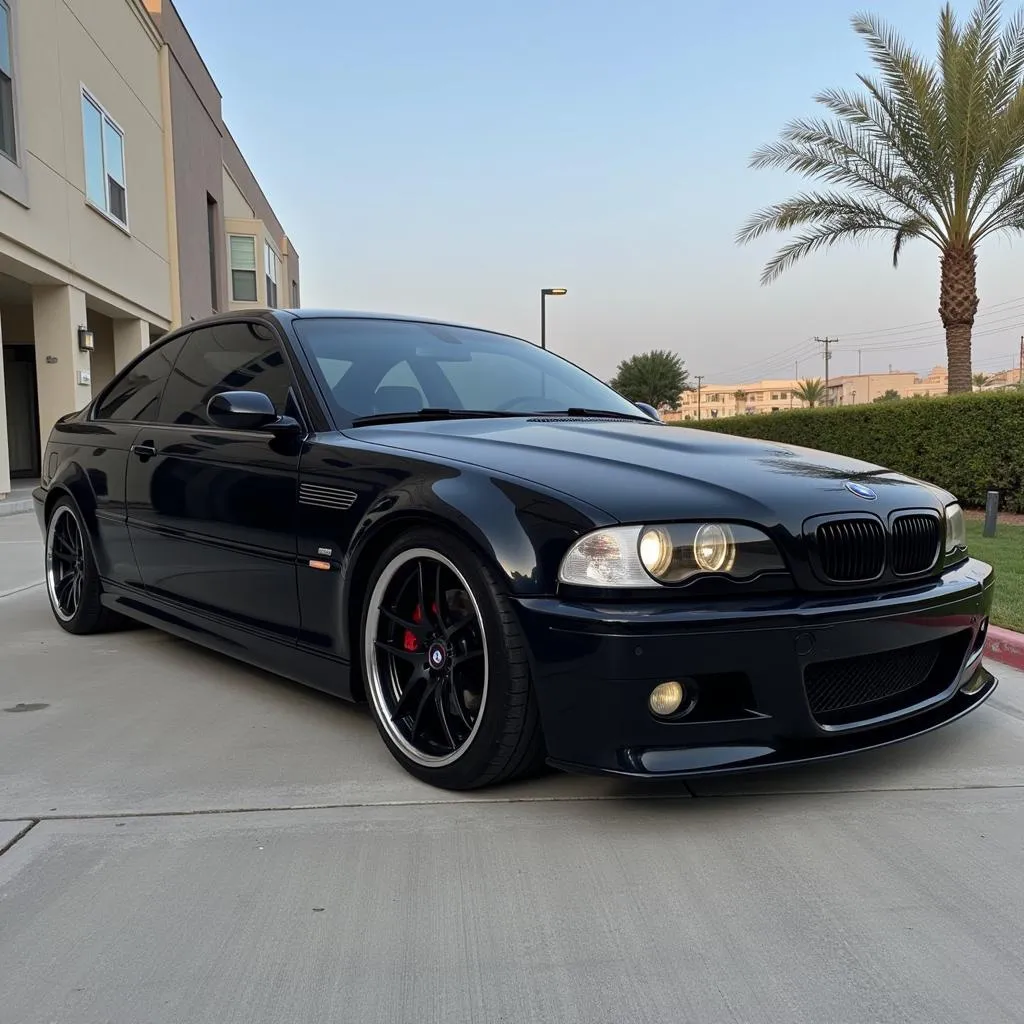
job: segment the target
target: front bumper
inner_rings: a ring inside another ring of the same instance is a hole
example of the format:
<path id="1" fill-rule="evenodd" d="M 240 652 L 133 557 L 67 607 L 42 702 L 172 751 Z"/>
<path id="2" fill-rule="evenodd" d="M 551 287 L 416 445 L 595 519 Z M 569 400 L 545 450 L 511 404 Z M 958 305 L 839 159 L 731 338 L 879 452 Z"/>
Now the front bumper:
<path id="1" fill-rule="evenodd" d="M 737 772 L 822 760 L 894 743 L 933 730 L 971 711 L 989 697 L 998 683 L 981 662 L 993 591 L 993 570 L 982 562 L 970 560 L 936 580 L 904 592 L 822 598 L 808 595 L 652 605 L 571 604 L 555 599 L 521 599 L 516 604 L 530 653 L 550 762 L 567 770 L 644 777 L 680 777 Z M 820 689 L 811 701 L 807 681 L 812 678 L 854 688 L 869 681 L 866 666 L 882 681 L 894 662 L 910 663 L 917 656 L 908 650 L 935 652 L 935 661 L 916 685 L 881 699 L 832 712 L 823 710 Z M 680 680 L 699 695 L 691 714 L 674 721 L 658 720 L 647 707 L 651 688 L 666 680 Z"/>

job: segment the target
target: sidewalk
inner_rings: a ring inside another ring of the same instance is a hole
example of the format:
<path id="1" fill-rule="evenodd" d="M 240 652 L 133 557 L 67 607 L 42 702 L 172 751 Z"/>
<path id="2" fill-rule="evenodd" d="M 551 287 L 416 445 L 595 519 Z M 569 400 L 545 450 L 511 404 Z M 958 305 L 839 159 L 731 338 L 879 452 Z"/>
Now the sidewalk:
<path id="1" fill-rule="evenodd" d="M 32 587 L 42 585 L 43 575 L 42 539 L 35 515 L 30 511 L 17 514 L 0 517 L 0 598 L 13 594 Z"/>
<path id="2" fill-rule="evenodd" d="M 5 517 L 32 511 L 33 504 L 32 491 L 39 481 L 18 481 L 12 481 L 11 490 L 7 498 L 0 500 L 0 517 Z"/>

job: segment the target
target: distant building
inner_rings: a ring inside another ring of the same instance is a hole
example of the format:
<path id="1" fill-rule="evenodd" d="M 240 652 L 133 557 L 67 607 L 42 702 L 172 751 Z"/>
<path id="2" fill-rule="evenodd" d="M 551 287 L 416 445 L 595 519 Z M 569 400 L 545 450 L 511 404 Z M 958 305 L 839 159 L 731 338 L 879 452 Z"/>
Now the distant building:
<path id="1" fill-rule="evenodd" d="M 699 402 L 699 417 L 704 420 L 740 415 L 770 414 L 808 406 L 796 396 L 804 378 L 794 379 L 766 379 L 744 383 L 711 383 L 701 386 Z M 827 396 L 821 405 L 840 406 L 868 404 L 894 390 L 902 398 L 941 396 L 948 393 L 948 372 L 945 366 L 936 366 L 923 376 L 906 370 L 877 374 L 842 375 L 830 379 Z M 683 392 L 679 410 L 663 412 L 664 419 L 671 421 L 697 420 L 698 416 L 698 397 L 696 391 Z M 1020 370 L 1015 368 L 993 375 L 985 390 L 1018 386 L 1021 377 Z"/>
<path id="2" fill-rule="evenodd" d="M 768 379 L 750 383 L 715 383 L 702 386 L 700 394 L 700 418 L 723 418 L 728 416 L 777 412 L 807 406 L 794 394 L 801 382 L 793 379 Z M 698 403 L 696 390 L 682 393 L 680 410 L 666 412 L 663 417 L 668 420 L 682 420 L 697 419 Z"/>

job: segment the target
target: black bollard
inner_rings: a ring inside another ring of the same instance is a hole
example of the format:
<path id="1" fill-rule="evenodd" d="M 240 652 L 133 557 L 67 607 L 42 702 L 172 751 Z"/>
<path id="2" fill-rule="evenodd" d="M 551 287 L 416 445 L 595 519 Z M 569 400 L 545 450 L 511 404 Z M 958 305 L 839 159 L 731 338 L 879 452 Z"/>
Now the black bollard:
<path id="1" fill-rule="evenodd" d="M 983 532 L 983 537 L 995 537 L 996 533 L 998 509 L 999 503 L 999 492 L 991 490 L 987 492 L 984 527 Z"/>

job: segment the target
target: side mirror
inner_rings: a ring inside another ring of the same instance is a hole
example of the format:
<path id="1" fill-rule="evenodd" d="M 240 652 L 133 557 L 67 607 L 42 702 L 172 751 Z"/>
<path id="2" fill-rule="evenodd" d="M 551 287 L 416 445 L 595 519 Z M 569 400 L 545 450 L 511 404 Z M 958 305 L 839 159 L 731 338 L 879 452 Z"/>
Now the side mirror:
<path id="1" fill-rule="evenodd" d="M 219 426 L 231 429 L 260 431 L 267 430 L 273 433 L 290 433 L 298 430 L 299 424 L 292 417 L 278 416 L 272 402 L 266 394 L 254 391 L 230 391 L 220 393 L 211 398 L 207 405 L 207 413 L 210 421 Z"/>
<path id="2" fill-rule="evenodd" d="M 638 408 L 653 420 L 661 422 L 661 418 L 657 410 L 652 406 L 646 403 L 640 402 L 635 402 L 636 407 Z"/>

